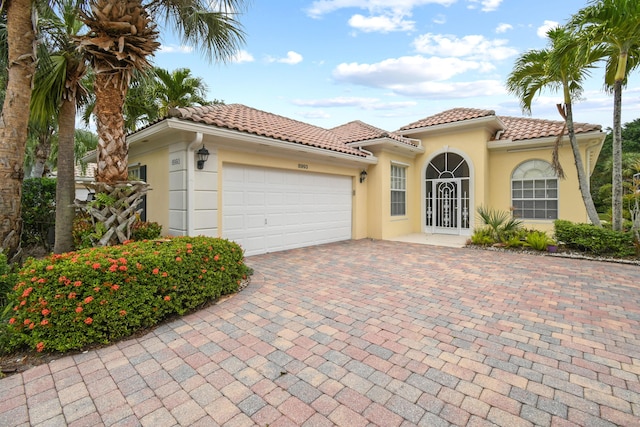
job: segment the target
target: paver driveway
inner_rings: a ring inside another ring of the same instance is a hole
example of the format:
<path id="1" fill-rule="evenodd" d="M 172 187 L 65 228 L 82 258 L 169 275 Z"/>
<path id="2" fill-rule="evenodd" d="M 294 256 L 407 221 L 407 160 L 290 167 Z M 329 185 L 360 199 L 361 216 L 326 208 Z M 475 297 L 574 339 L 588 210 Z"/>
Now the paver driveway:
<path id="1" fill-rule="evenodd" d="M 242 292 L 218 304 L 161 327 L 148 335 L 96 351 L 64 358 L 0 381 L 0 425 L 142 425 L 153 426 L 192 425 L 267 426 L 303 425 L 382 426 L 414 425 L 589 426 L 640 425 L 640 267 L 607 263 L 365 240 L 340 243 L 248 258 L 248 263 L 257 271 L 251 284 Z"/>

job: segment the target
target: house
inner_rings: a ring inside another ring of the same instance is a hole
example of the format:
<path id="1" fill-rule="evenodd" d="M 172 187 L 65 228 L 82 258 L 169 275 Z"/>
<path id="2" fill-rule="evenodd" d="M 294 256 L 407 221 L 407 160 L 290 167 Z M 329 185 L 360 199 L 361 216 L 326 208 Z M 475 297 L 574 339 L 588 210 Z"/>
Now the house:
<path id="1" fill-rule="evenodd" d="M 552 149 L 558 136 L 564 133 L 563 122 L 499 116 L 490 110 L 457 108 L 416 121 L 390 133 L 357 120 L 329 130 L 238 104 L 173 109 L 167 117 L 128 136 L 130 165 L 145 172 L 147 181 L 153 189 L 147 196 L 147 219 L 162 224 L 164 233 L 172 235 L 203 235 L 224 237 L 239 242 L 250 255 L 349 239 L 388 239 L 414 233 L 437 233 L 471 235 L 478 222 L 475 211 L 481 205 L 500 210 L 512 210 L 514 215 L 523 219 L 527 227 L 552 230 L 554 218 L 586 223 L 587 217 L 580 193 L 571 148 L 566 135 L 562 137 L 559 157 L 567 178 L 558 180 L 551 166 Z M 585 169 L 592 173 L 605 136 L 600 125 L 577 123 L 576 132 Z"/>

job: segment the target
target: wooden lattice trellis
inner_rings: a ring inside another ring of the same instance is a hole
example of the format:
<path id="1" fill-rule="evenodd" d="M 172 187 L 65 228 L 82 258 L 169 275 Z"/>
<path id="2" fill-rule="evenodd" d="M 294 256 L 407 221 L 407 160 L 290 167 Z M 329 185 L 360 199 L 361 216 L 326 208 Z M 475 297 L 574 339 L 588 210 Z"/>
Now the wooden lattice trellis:
<path id="1" fill-rule="evenodd" d="M 86 184 L 87 188 L 95 194 L 94 200 L 86 202 L 76 202 L 77 206 L 90 216 L 94 229 L 98 229 L 98 224 L 102 224 L 104 233 L 94 242 L 94 246 L 104 246 L 124 243 L 131 238 L 131 225 L 139 218 L 141 209 L 136 209 L 142 201 L 143 196 L 150 190 L 150 185 L 143 181 L 128 181 L 112 184 L 101 182 Z"/>

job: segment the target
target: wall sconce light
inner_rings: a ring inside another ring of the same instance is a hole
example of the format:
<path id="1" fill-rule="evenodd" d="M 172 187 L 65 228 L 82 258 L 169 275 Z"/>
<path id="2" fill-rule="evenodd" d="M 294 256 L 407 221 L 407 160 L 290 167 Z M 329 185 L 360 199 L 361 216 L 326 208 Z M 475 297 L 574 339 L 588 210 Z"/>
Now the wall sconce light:
<path id="1" fill-rule="evenodd" d="M 204 167 L 205 162 L 208 160 L 209 155 L 209 151 L 205 148 L 204 143 L 202 147 L 196 152 L 197 158 L 197 168 L 201 171 Z"/>
<path id="2" fill-rule="evenodd" d="M 367 174 L 366 170 L 362 170 L 360 173 L 359 178 L 359 182 L 362 183 L 366 180 Z"/>

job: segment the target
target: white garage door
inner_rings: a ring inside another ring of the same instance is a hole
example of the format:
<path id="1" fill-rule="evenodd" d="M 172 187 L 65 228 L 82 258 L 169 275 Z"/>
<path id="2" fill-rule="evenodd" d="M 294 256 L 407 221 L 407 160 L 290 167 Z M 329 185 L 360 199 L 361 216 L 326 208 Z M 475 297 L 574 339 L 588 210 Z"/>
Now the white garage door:
<path id="1" fill-rule="evenodd" d="M 223 237 L 237 242 L 244 248 L 246 256 L 350 239 L 352 222 L 352 181 L 351 177 L 235 165 L 226 165 L 223 169 Z"/>

